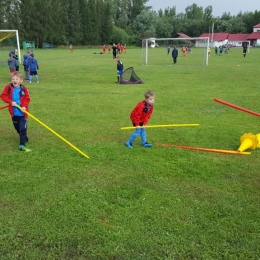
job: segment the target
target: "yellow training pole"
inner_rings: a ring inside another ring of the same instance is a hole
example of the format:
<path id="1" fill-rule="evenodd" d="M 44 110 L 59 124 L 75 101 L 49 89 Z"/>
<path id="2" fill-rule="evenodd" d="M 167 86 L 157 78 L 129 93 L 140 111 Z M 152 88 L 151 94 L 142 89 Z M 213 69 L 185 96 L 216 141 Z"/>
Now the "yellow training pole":
<path id="1" fill-rule="evenodd" d="M 24 110 L 18 105 L 16 105 L 21 111 L 27 114 L 39 123 L 50 131 L 66 143 L 81 154 L 82 155 L 87 158 L 89 158 L 89 156 L 88 156 L 68 141 L 53 130 L 45 124 L 38 119 L 28 112 Z"/>
<path id="2" fill-rule="evenodd" d="M 155 125 L 145 126 L 147 127 L 143 126 L 140 126 L 140 128 L 154 128 L 169 127 L 178 127 L 185 126 L 183 127 L 188 126 L 199 126 L 199 124 L 170 124 L 168 125 Z M 134 126 L 130 127 L 122 127 L 121 130 L 125 130 L 136 129 L 136 127 L 132 127 Z"/>

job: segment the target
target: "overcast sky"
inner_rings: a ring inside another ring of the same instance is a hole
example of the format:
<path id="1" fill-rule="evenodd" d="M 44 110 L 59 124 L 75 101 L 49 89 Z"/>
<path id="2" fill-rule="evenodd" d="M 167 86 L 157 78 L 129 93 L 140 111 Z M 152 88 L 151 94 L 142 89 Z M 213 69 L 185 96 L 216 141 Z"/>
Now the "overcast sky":
<path id="1" fill-rule="evenodd" d="M 164 10 L 168 7 L 173 8 L 175 5 L 177 14 L 181 13 L 185 13 L 185 8 L 188 6 L 192 5 L 194 3 L 201 7 L 204 9 L 210 5 L 212 6 L 213 10 L 213 16 L 215 17 L 220 16 L 225 12 L 229 13 L 229 11 L 231 15 L 237 15 L 240 11 L 245 12 L 250 11 L 254 12 L 255 10 L 260 11 L 260 0 L 217 0 L 213 1 L 203 0 L 150 0 L 145 4 L 148 6 L 152 6 L 153 11 L 157 11 L 160 9 Z"/>

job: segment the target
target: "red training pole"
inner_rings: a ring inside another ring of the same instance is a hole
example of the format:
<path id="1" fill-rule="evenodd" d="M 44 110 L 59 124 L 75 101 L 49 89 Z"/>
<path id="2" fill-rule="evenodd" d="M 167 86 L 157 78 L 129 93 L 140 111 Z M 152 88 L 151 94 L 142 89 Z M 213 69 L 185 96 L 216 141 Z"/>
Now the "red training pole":
<path id="1" fill-rule="evenodd" d="M 230 103 L 224 101 L 216 98 L 214 98 L 214 101 L 218 102 L 224 105 L 229 106 L 238 110 L 240 110 L 253 115 L 260 117 L 260 113 L 255 112 L 244 108 Z"/>
<path id="2" fill-rule="evenodd" d="M 6 106 L 0 107 L 0 110 L 4 109 L 8 107 L 8 105 Z"/>

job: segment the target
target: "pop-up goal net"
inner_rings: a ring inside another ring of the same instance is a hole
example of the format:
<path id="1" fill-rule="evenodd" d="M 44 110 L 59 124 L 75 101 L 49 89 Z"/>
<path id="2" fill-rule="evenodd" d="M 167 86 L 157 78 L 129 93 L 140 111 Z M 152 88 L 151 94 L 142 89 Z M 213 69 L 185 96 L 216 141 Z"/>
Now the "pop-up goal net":
<path id="1" fill-rule="evenodd" d="M 208 66 L 208 57 L 209 37 L 199 37 L 193 38 L 151 38 L 142 40 L 142 65 L 173 65 L 172 52 L 174 45 L 178 51 L 177 65 L 203 66 Z M 187 50 L 184 54 L 182 51 L 183 48 Z"/>
<path id="2" fill-rule="evenodd" d="M 6 40 L 7 42 L 9 38 L 15 38 L 11 41 L 15 44 L 11 44 L 17 49 L 18 53 L 19 61 L 21 64 L 21 55 L 20 50 L 19 37 L 18 30 L 0 30 L 0 50 L 1 48 L 1 47 Z M 7 64 L 8 57 L 8 53 L 7 52 L 7 56 L 5 52 L 1 52 L 0 55 L 0 63 L 1 63 L 5 62 L 3 63 Z M 10 48 L 9 52 L 11 50 Z"/>
<path id="3" fill-rule="evenodd" d="M 121 76 L 120 80 L 120 84 L 142 84 L 143 82 L 136 74 L 133 67 L 130 67 L 126 69 Z"/>

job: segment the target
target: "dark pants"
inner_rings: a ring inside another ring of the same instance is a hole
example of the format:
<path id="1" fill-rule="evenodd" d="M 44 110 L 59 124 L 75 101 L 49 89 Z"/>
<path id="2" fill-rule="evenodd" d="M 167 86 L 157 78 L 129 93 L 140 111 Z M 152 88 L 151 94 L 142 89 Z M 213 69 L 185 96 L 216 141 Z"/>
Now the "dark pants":
<path id="1" fill-rule="evenodd" d="M 177 57 L 173 57 L 173 61 L 175 65 L 177 61 Z"/>
<path id="2" fill-rule="evenodd" d="M 27 132 L 27 119 L 23 116 L 13 116 L 12 119 L 14 127 L 18 133 L 20 137 L 20 145 L 26 145 L 24 144 L 28 141 Z"/>

